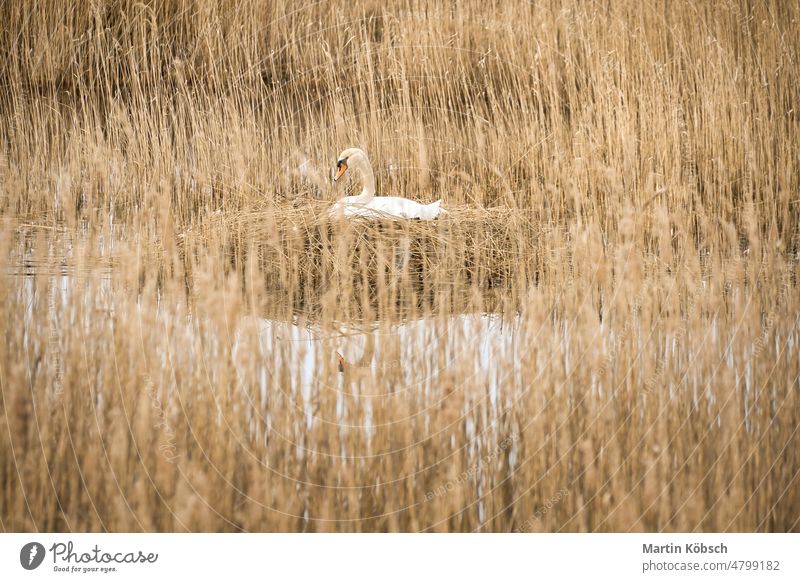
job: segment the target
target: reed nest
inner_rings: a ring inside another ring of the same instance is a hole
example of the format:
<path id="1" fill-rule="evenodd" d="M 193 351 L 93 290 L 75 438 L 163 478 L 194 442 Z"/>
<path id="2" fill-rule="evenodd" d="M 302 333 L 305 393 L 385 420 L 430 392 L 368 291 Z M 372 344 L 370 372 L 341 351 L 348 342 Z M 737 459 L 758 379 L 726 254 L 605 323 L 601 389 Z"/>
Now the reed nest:
<path id="1" fill-rule="evenodd" d="M 473 291 L 480 289 L 483 299 L 491 304 L 495 292 L 512 293 L 538 281 L 547 265 L 547 257 L 542 254 L 543 238 L 551 234 L 550 226 L 537 223 L 529 212 L 507 208 L 448 207 L 447 214 L 434 221 L 399 220 L 336 219 L 329 216 L 330 203 L 306 202 L 300 204 L 274 205 L 261 209 L 230 213 L 218 213 L 183 236 L 185 249 L 202 248 L 211 240 L 219 239 L 232 269 L 239 273 L 258 272 L 263 278 L 264 290 L 271 295 L 283 295 L 293 307 L 313 312 L 325 293 L 360 293 L 363 300 L 377 308 L 383 294 L 393 295 L 393 306 L 403 311 L 418 309 L 437 311 L 441 308 L 463 308 Z M 496 305 L 484 305 L 484 309 L 498 309 Z"/>

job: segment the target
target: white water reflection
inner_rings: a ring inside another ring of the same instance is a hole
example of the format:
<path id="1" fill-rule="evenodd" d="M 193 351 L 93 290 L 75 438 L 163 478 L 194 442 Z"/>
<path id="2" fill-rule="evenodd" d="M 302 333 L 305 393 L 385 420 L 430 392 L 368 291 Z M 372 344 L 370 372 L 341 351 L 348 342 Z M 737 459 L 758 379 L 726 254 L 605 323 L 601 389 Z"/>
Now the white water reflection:
<path id="1" fill-rule="evenodd" d="M 311 397 L 320 390 L 334 389 L 337 393 L 337 422 L 345 422 L 347 398 L 363 398 L 368 422 L 361 428 L 369 431 L 372 406 L 381 405 L 382 399 L 412 395 L 421 399 L 435 397 L 450 368 L 472 370 L 470 385 L 480 387 L 482 397 L 488 398 L 490 407 L 494 411 L 511 403 L 500 402 L 501 386 L 505 384 L 521 385 L 521 353 L 526 343 L 521 340 L 520 317 L 504 318 L 497 314 L 479 313 L 427 318 L 374 326 L 366 329 L 350 325 L 339 325 L 327 331 L 320 326 L 248 317 L 241 320 L 232 350 L 240 381 L 244 386 L 256 381 L 262 402 L 269 400 L 271 394 L 285 393 L 302 403 L 308 428 L 315 422 Z"/>

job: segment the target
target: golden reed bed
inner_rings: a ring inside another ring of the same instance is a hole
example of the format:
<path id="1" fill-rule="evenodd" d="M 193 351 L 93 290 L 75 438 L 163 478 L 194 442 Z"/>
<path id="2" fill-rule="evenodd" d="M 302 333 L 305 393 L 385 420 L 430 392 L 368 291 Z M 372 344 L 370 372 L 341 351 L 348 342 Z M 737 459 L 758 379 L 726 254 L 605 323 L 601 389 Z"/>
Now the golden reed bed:
<path id="1" fill-rule="evenodd" d="M 607 2 L 429 4 L 364 0 L 298 5 L 275 1 L 122 1 L 105 3 L 4 2 L 0 8 L 0 235 L 0 528 L 5 531 L 795 531 L 800 527 L 800 438 L 798 245 L 800 176 L 798 111 L 799 7 L 792 2 Z M 353 144 L 370 152 L 380 192 L 427 202 L 440 198 L 451 213 L 433 223 L 330 223 L 326 209 L 353 186 L 329 181 L 337 152 Z"/>

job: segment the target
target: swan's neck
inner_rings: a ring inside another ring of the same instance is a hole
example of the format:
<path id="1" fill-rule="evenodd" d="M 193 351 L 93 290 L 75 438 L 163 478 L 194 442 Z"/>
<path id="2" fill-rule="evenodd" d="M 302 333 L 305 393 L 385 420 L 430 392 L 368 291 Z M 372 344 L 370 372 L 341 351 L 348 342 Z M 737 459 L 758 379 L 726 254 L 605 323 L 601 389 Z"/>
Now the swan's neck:
<path id="1" fill-rule="evenodd" d="M 371 165 L 368 160 L 360 158 L 353 160 L 357 163 L 355 165 L 361 174 L 362 182 L 362 192 L 357 196 L 359 202 L 364 203 L 369 202 L 375 195 L 375 177 Z"/>

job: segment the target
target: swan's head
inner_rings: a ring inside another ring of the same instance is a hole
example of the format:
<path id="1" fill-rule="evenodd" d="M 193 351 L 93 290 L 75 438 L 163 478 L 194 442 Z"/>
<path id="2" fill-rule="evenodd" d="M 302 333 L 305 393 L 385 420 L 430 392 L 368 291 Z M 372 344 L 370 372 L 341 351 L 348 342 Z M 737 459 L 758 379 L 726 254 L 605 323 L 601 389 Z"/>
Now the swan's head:
<path id="1" fill-rule="evenodd" d="M 342 177 L 347 170 L 349 166 L 354 166 L 358 168 L 363 167 L 364 162 L 369 165 L 368 159 L 364 151 L 358 148 L 348 148 L 340 153 L 337 160 L 337 171 L 333 181 L 337 181 Z"/>

